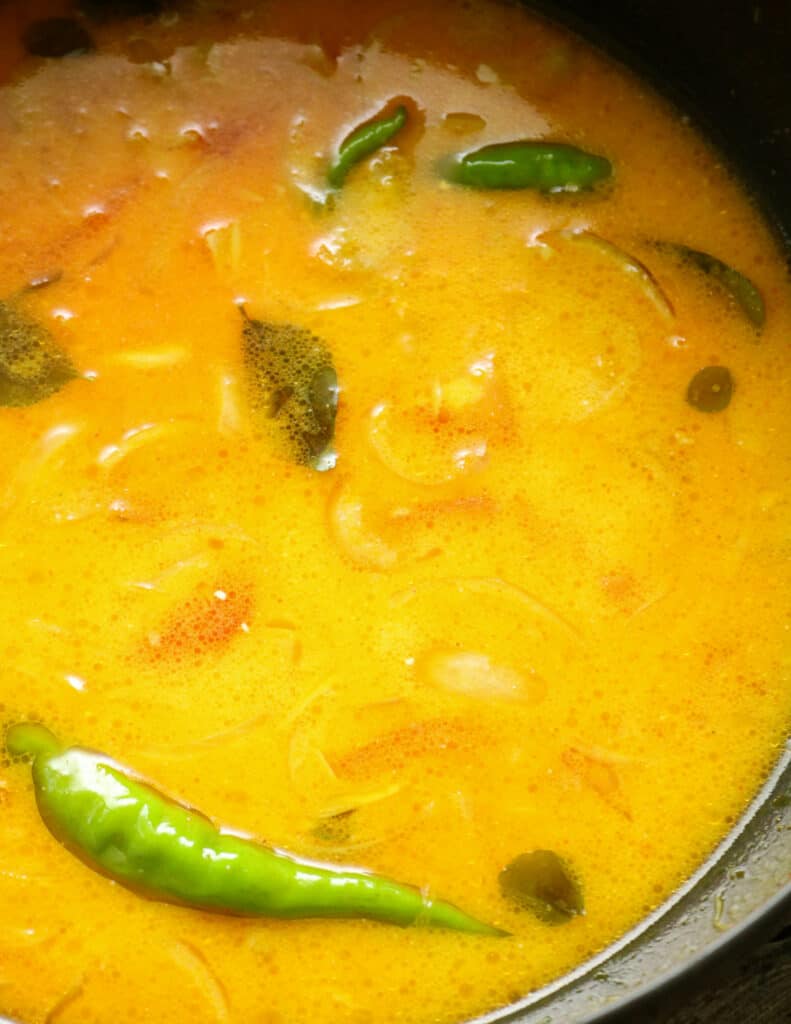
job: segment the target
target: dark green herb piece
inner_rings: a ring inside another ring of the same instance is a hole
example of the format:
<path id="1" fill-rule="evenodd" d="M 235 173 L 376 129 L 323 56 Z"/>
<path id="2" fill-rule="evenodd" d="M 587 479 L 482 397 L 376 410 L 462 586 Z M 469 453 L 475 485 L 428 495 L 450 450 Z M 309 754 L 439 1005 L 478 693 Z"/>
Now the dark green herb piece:
<path id="1" fill-rule="evenodd" d="M 351 834 L 351 819 L 355 812 L 353 808 L 320 820 L 311 831 L 311 835 L 320 842 L 332 845 L 342 844 L 349 842 Z"/>
<path id="2" fill-rule="evenodd" d="M 37 322 L 23 315 L 6 302 L 0 302 L 0 406 L 27 406 L 47 398 L 77 376 L 77 372 L 67 355 L 56 346 L 47 330 Z"/>
<path id="3" fill-rule="evenodd" d="M 86 28 L 74 19 L 63 17 L 53 17 L 32 22 L 23 32 L 22 41 L 25 48 L 31 55 L 48 58 L 58 58 L 83 54 L 96 48 L 94 42 Z"/>
<path id="4" fill-rule="evenodd" d="M 328 183 L 333 188 L 341 188 L 351 168 L 388 142 L 406 125 L 408 117 L 406 108 L 400 105 L 391 116 L 380 116 L 358 127 L 349 134 L 340 145 L 338 152 L 331 164 L 327 174 Z"/>
<path id="5" fill-rule="evenodd" d="M 584 914 L 584 902 L 581 889 L 564 860 L 551 850 L 536 850 L 518 856 L 499 873 L 500 892 L 519 906 L 530 911 L 543 921 L 553 924 L 562 923 L 577 915 Z"/>
<path id="6" fill-rule="evenodd" d="M 759 331 L 763 328 L 766 319 L 765 306 L 761 293 L 748 277 L 721 260 L 707 253 L 690 248 L 681 243 L 657 243 L 660 249 L 674 254 L 701 271 L 718 284 L 741 310 L 753 326 Z"/>
<path id="7" fill-rule="evenodd" d="M 51 271 L 45 272 L 32 276 L 21 290 L 21 292 L 39 290 L 61 281 L 63 274 L 62 270 L 57 269 Z"/>
<path id="8" fill-rule="evenodd" d="M 37 804 L 42 820 L 55 837 L 88 865 L 120 883 L 151 898 L 221 913 L 280 918 L 367 918 L 400 926 L 423 925 L 494 937 L 505 934 L 447 902 L 432 898 L 419 889 L 358 868 L 316 864 L 218 828 L 205 815 L 171 800 L 101 754 L 74 747 L 64 749 L 44 726 L 28 722 L 15 725 L 6 733 L 6 747 L 12 758 L 30 758 Z"/>
<path id="9" fill-rule="evenodd" d="M 329 449 L 333 439 L 339 389 L 331 354 L 323 341 L 304 328 L 286 323 L 275 323 L 251 319 L 243 311 L 245 318 L 243 330 L 243 355 L 252 403 L 270 417 L 278 421 L 294 459 L 319 470 L 331 469 L 335 463 L 334 455 Z"/>
<path id="10" fill-rule="evenodd" d="M 442 174 L 448 181 L 473 188 L 488 189 L 535 189 L 545 192 L 577 191 L 591 188 L 597 183 L 610 177 L 612 173 L 612 165 L 606 158 L 589 153 L 568 144 L 524 140 L 488 145 L 474 151 L 455 155 L 442 161 L 440 167 Z"/>
<path id="11" fill-rule="evenodd" d="M 710 413 L 723 411 L 730 403 L 733 390 L 733 381 L 731 373 L 725 366 L 708 366 L 698 371 L 693 377 L 688 387 L 686 396 L 688 403 L 701 412 Z"/>

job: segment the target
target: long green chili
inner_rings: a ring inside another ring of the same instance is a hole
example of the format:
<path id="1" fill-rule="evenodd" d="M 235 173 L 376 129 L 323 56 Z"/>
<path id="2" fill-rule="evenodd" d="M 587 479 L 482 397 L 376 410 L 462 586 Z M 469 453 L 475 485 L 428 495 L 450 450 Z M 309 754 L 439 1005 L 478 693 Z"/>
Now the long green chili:
<path id="1" fill-rule="evenodd" d="M 569 144 L 544 142 L 533 140 L 521 140 L 488 145 L 476 150 L 447 158 L 439 165 L 443 176 L 453 183 L 480 189 L 535 189 L 545 192 L 577 191 L 590 188 L 612 175 L 612 165 L 606 158 L 586 152 Z"/>
<path id="2" fill-rule="evenodd" d="M 167 798 L 100 754 L 78 748 L 63 749 L 49 730 L 31 722 L 11 727 L 5 740 L 11 756 L 31 758 L 37 804 L 43 820 L 54 836 L 85 862 L 120 883 L 154 899 L 183 904 L 200 909 L 242 915 L 293 918 L 318 917 L 367 918 L 403 926 L 418 924 L 492 936 L 506 934 L 472 917 L 450 903 L 432 899 L 422 891 L 360 869 L 340 867 L 306 861 L 220 829 L 200 813 Z"/>
<path id="3" fill-rule="evenodd" d="M 390 141 L 406 124 L 408 117 L 406 108 L 400 104 L 391 116 L 380 116 L 357 127 L 343 140 L 334 159 L 331 164 L 327 173 L 327 179 L 330 186 L 336 189 L 341 188 L 350 170 L 358 163 Z"/>

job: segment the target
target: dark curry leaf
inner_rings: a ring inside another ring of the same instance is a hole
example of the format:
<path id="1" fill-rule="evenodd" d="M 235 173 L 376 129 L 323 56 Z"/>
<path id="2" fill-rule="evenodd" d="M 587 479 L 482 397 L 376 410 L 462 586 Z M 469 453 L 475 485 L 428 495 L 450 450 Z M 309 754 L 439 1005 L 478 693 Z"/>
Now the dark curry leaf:
<path id="1" fill-rule="evenodd" d="M 78 375 L 67 355 L 56 346 L 49 333 L 42 325 L 20 313 L 7 302 L 0 302 L 0 406 L 27 406 L 42 400 L 59 390 L 69 381 Z"/>
<path id="2" fill-rule="evenodd" d="M 765 306 L 762 295 L 753 282 L 745 275 L 721 260 L 705 252 L 697 250 L 678 243 L 659 242 L 656 248 L 679 258 L 703 273 L 710 279 L 718 284 L 758 331 L 762 329 L 766 320 Z"/>
<path id="3" fill-rule="evenodd" d="M 74 19 L 65 17 L 53 17 L 35 21 L 28 25 L 21 36 L 24 47 L 32 55 L 47 58 L 58 58 L 83 54 L 96 48 L 94 42 L 86 28 Z"/>
<path id="4" fill-rule="evenodd" d="M 520 907 L 530 911 L 543 921 L 554 924 L 562 923 L 577 915 L 584 913 L 584 902 L 581 889 L 564 860 L 551 850 L 537 850 L 517 856 L 499 873 L 500 892 Z"/>
<path id="5" fill-rule="evenodd" d="M 320 470 L 331 469 L 335 463 L 334 453 L 330 449 L 333 438 L 338 399 L 338 383 L 330 352 L 323 341 L 304 328 L 291 324 L 250 319 L 245 313 L 243 332 L 243 355 L 252 405 L 277 422 L 292 457 L 298 462 Z"/>
<path id="6" fill-rule="evenodd" d="M 336 845 L 348 842 L 351 834 L 351 819 L 354 813 L 354 809 L 350 809 L 320 820 L 311 831 L 312 837 L 322 843 L 330 845 Z"/>

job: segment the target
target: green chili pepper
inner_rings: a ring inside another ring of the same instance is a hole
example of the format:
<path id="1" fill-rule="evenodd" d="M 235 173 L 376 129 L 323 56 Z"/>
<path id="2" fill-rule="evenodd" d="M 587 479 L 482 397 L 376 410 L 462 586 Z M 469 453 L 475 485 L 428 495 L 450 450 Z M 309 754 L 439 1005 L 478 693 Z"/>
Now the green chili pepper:
<path id="1" fill-rule="evenodd" d="M 362 917 L 403 926 L 421 924 L 492 936 L 506 933 L 473 918 L 451 904 L 431 899 L 419 890 L 364 871 L 309 862 L 217 828 L 200 813 L 168 799 L 100 754 L 77 748 L 63 749 L 48 729 L 30 722 L 12 727 L 5 738 L 10 755 L 32 757 L 37 804 L 43 820 L 54 836 L 85 862 L 120 883 L 150 897 L 202 909 L 242 915 L 288 918 L 323 917 Z"/>
<path id="2" fill-rule="evenodd" d="M 402 105 L 398 107 L 392 115 L 387 117 L 379 117 L 356 128 L 342 142 L 335 158 L 332 162 L 327 174 L 327 179 L 331 187 L 337 189 L 341 187 L 352 167 L 390 141 L 405 125 L 408 117 L 406 108 Z"/>
<path id="3" fill-rule="evenodd" d="M 454 183 L 480 189 L 535 189 L 546 192 L 577 191 L 590 188 L 598 182 L 611 176 L 613 167 L 606 158 L 589 153 L 568 144 L 523 140 L 488 145 L 476 150 L 448 158 L 441 163 L 442 176 Z"/>

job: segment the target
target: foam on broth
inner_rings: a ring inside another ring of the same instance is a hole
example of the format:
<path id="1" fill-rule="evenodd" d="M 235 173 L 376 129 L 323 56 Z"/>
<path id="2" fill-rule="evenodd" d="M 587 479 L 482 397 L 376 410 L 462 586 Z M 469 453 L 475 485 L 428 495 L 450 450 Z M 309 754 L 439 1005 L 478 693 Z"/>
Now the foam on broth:
<path id="1" fill-rule="evenodd" d="M 0 701 L 4 723 L 34 716 L 72 742 L 102 750 L 218 820 L 305 856 L 363 865 L 421 886 L 514 933 L 505 941 L 359 922 L 239 920 L 146 901 L 93 873 L 52 839 L 37 815 L 27 769 L 0 766 L 0 1010 L 28 1023 L 76 1021 L 455 1022 L 507 1003 L 583 961 L 653 909 L 701 862 L 745 806 L 785 740 L 791 707 L 788 648 L 791 291 L 772 237 L 716 153 L 646 87 L 576 38 L 511 7 L 388 0 L 335 6 L 277 1 L 90 26 L 98 48 L 84 57 L 39 62 L 22 54 L 19 31 L 36 16 L 67 11 L 67 4 L 5 5 L 0 12 L 4 86 L 0 92 L 0 295 L 11 296 L 36 277 L 58 278 L 19 300 L 69 355 L 82 376 L 36 406 L 0 410 Z M 334 470 L 324 473 L 291 463 L 245 398 L 239 303 L 254 317 L 300 324 L 327 343 L 342 383 Z M 608 156 L 616 167 L 613 187 L 578 197 L 466 191 L 443 184 L 434 167 L 442 154 L 506 138 L 557 137 Z M 553 928 L 502 899 L 497 874 L 516 855 L 552 849 L 569 861 L 584 890 L 586 914 Z M 333 145 L 395 97 L 406 97 L 413 118 L 402 139 L 354 169 L 332 210 L 311 203 Z M 762 336 L 701 276 L 656 252 L 657 238 L 707 251 L 750 274 L 769 311 Z M 704 415 L 684 401 L 691 376 L 703 365 L 727 365 L 736 385 L 726 412 Z M 649 268 L 673 312 L 617 257 L 631 252 Z"/>

